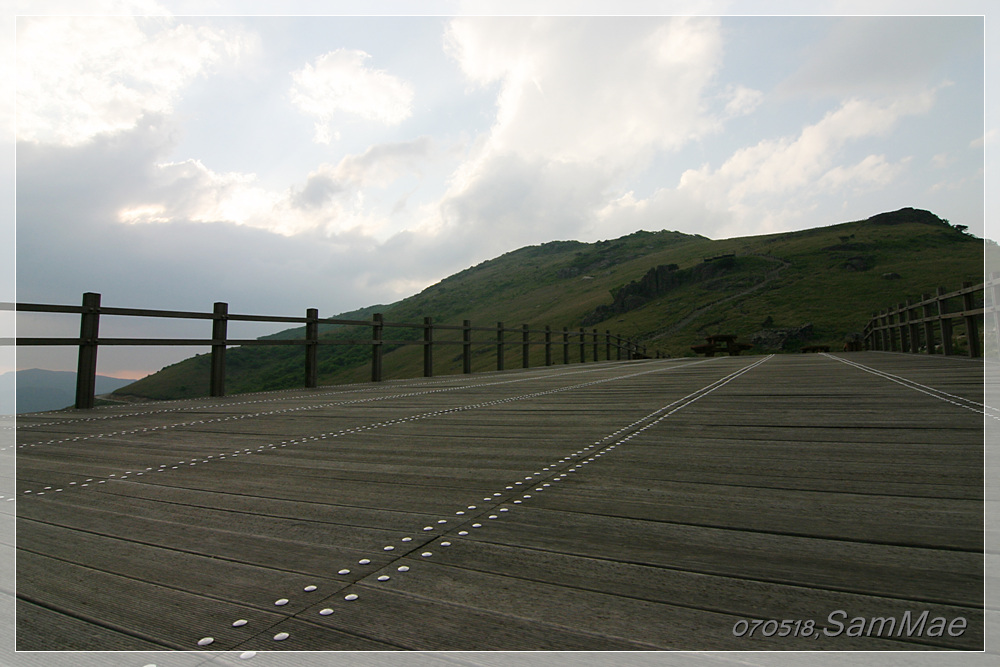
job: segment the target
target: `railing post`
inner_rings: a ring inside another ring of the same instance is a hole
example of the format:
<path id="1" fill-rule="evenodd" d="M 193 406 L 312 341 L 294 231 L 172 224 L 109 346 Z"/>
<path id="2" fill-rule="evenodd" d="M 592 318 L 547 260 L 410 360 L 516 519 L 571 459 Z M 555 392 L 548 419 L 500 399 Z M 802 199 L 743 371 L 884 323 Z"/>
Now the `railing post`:
<path id="1" fill-rule="evenodd" d="M 966 328 L 969 351 L 969 357 L 977 358 L 981 356 L 980 340 L 977 323 L 975 315 L 968 314 L 964 316 Z M 963 282 L 962 287 L 965 291 L 962 296 L 963 300 L 963 310 L 967 312 L 973 310 L 973 294 L 971 290 L 973 286 L 973 282 Z"/>
<path id="2" fill-rule="evenodd" d="M 423 354 L 424 364 L 424 377 L 433 377 L 433 322 L 431 317 L 424 317 L 424 334 L 423 338 L 424 342 Z"/>
<path id="3" fill-rule="evenodd" d="M 497 322 L 496 347 L 497 370 L 501 371 L 505 370 L 505 364 L 504 359 L 505 355 L 504 344 L 504 324 L 501 320 Z"/>
<path id="4" fill-rule="evenodd" d="M 942 350 L 944 355 L 949 355 L 953 354 L 953 331 L 951 319 L 943 316 L 948 313 L 947 300 L 942 297 L 946 291 L 944 287 L 937 287 L 937 298 L 938 314 L 942 340 Z"/>
<path id="5" fill-rule="evenodd" d="M 471 373 L 471 320 L 463 320 L 463 373 L 467 374 Z"/>
<path id="6" fill-rule="evenodd" d="M 881 318 L 882 323 L 883 349 L 885 351 L 894 351 L 894 334 L 891 325 L 891 318 L 889 314 L 889 309 L 884 309 Z"/>
<path id="7" fill-rule="evenodd" d="M 886 318 L 889 334 L 889 350 L 894 352 L 897 351 L 897 336 L 896 321 L 893 308 L 889 308 L 886 312 Z"/>
<path id="8" fill-rule="evenodd" d="M 563 327 L 563 364 L 568 366 L 569 362 L 569 347 L 570 345 L 569 340 L 569 336 L 568 327 Z"/>
<path id="9" fill-rule="evenodd" d="M 906 352 L 908 347 L 906 322 L 905 321 L 905 303 L 898 303 L 896 310 L 896 323 L 898 332 L 900 348 L 900 352 Z"/>
<path id="10" fill-rule="evenodd" d="M 225 395 L 225 356 L 226 352 L 228 304 L 224 302 L 215 302 L 213 310 L 213 323 L 211 361 L 210 395 L 214 397 L 220 397 Z"/>
<path id="11" fill-rule="evenodd" d="M 923 327 L 925 340 L 928 354 L 934 354 L 935 343 L 933 323 L 931 321 L 930 305 L 931 295 L 926 293 L 921 296 L 923 302 L 922 311 L 922 317 L 924 321 Z"/>
<path id="12" fill-rule="evenodd" d="M 989 276 L 988 286 L 991 292 L 990 310 L 992 314 L 993 322 L 993 338 L 995 346 L 993 351 L 995 355 L 1000 353 L 1000 308 L 998 308 L 998 297 L 1000 297 L 1000 282 L 997 282 L 1000 274 L 992 271 Z M 986 299 L 986 292 L 984 287 L 984 306 Z M 985 318 L 984 320 L 984 334 L 985 332 Z"/>
<path id="13" fill-rule="evenodd" d="M 306 342 L 305 359 L 305 388 L 316 388 L 318 383 L 318 309 L 314 308 L 309 308 L 306 312 L 306 317 L 305 338 Z"/>
<path id="14" fill-rule="evenodd" d="M 76 395 L 75 408 L 80 409 L 90 409 L 94 407 L 95 399 L 100 310 L 101 294 L 88 292 L 82 295 L 82 310 L 80 324 L 80 335 L 81 341 L 78 352 L 78 365 L 76 383 Z"/>
<path id="15" fill-rule="evenodd" d="M 919 353 L 919 331 L 917 326 L 914 322 L 912 301 L 908 298 L 906 301 L 906 312 L 907 326 L 910 346 L 908 350 L 912 353 Z"/>
<path id="16" fill-rule="evenodd" d="M 586 363 L 586 349 L 585 330 L 581 327 L 579 330 L 580 363 Z"/>
<path id="17" fill-rule="evenodd" d="M 616 360 L 621 362 L 622 358 L 622 339 L 620 335 L 616 333 L 615 339 L 616 337 Z"/>
<path id="18" fill-rule="evenodd" d="M 544 336 L 545 344 L 545 366 L 552 366 L 552 352 L 551 327 L 546 324 Z"/>
<path id="19" fill-rule="evenodd" d="M 611 335 L 610 330 L 606 330 L 605 334 L 606 350 L 606 360 L 611 361 L 612 357 L 611 346 Z"/>
<path id="20" fill-rule="evenodd" d="M 380 312 L 372 315 L 372 372 L 371 374 L 372 382 L 381 382 L 383 374 L 383 348 L 382 344 L 383 324 L 383 316 Z"/>
<path id="21" fill-rule="evenodd" d="M 593 359 L 595 362 L 599 361 L 599 344 L 598 331 L 595 327 L 593 330 Z"/>
<path id="22" fill-rule="evenodd" d="M 522 324 L 522 366 L 525 370 L 530 367 L 530 341 L 529 324 Z"/>

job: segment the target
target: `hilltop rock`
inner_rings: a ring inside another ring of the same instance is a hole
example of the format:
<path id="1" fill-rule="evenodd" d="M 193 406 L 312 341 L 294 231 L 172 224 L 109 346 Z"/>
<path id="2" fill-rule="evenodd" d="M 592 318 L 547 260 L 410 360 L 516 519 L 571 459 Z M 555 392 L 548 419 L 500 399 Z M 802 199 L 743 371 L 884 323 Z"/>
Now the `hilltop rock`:
<path id="1" fill-rule="evenodd" d="M 914 223 L 934 225 L 938 226 L 943 225 L 948 225 L 948 223 L 929 211 L 907 207 L 896 211 L 877 214 L 867 219 L 867 223 L 879 225 L 893 225 L 910 223 Z"/>
<path id="2" fill-rule="evenodd" d="M 751 337 L 751 343 L 756 347 L 766 350 L 775 351 L 784 349 L 788 346 L 804 342 L 813 337 L 813 324 L 809 323 L 799 327 L 785 328 L 768 328 L 757 331 Z"/>

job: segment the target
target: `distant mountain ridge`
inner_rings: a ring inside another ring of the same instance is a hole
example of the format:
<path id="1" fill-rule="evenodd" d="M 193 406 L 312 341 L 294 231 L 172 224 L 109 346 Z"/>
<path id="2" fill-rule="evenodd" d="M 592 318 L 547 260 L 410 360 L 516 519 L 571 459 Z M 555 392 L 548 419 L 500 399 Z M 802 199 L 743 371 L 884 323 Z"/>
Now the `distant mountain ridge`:
<path id="1" fill-rule="evenodd" d="M 742 341 L 762 341 L 752 352 L 795 351 L 798 344 L 825 344 L 839 350 L 846 337 L 861 331 L 873 312 L 942 287 L 956 288 L 964 281 L 983 281 L 984 242 L 926 210 L 906 208 L 860 220 L 792 232 L 718 240 L 674 231 L 639 231 L 617 239 L 596 242 L 558 241 L 520 248 L 459 272 L 397 303 L 360 309 L 337 317 L 344 319 L 369 319 L 372 312 L 381 312 L 387 322 L 420 323 L 426 315 L 438 323 L 458 324 L 467 319 L 477 326 L 529 324 L 533 328 L 610 331 L 634 338 L 653 352 L 673 356 L 692 355 L 690 347 L 714 332 L 734 334 Z M 227 389 L 232 393 L 303 386 L 303 351 L 299 346 L 248 346 L 227 352 Z M 208 393 L 209 355 L 200 355 L 167 367 L 117 393 L 160 399 L 200 396 Z M 319 347 L 320 384 L 364 381 L 369 378 L 370 345 L 323 345 Z M 423 372 L 420 345 L 386 345 L 383 365 L 386 378 L 417 377 Z M 460 373 L 460 347 L 435 347 L 435 374 Z M 473 349 L 473 370 L 495 370 L 495 344 L 482 344 Z M 327 327 L 320 337 L 334 339 L 370 339 L 370 328 Z M 391 328 L 385 335 L 390 341 L 418 340 L 419 329 Z M 541 346 L 532 347 L 532 365 L 544 363 Z M 275 338 L 304 336 L 301 328 L 274 334 Z M 767 348 L 767 341 L 787 341 L 778 349 Z M 511 347 L 508 369 L 517 355 Z M 775 332 L 798 332 L 794 337 Z"/>
<path id="2" fill-rule="evenodd" d="M 15 413 L 15 405 L 9 403 L 11 397 L 16 397 L 16 414 L 57 410 L 73 406 L 75 402 L 76 382 L 77 373 L 69 371 L 53 371 L 38 369 L 28 369 L 0 374 L 0 414 L 10 415 Z M 133 380 L 122 379 L 99 375 L 96 379 L 96 394 L 107 394 L 131 384 Z"/>

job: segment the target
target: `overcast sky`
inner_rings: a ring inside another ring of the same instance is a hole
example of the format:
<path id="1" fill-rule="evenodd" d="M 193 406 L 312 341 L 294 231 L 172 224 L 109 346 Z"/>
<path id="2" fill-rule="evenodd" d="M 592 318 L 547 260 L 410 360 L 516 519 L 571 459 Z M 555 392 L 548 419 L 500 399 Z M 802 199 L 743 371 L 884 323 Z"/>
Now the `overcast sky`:
<path id="1" fill-rule="evenodd" d="M 79 11 L 81 6 L 119 16 L 20 16 L 16 22 L 16 300 L 77 305 L 84 291 L 100 292 L 104 305 L 209 311 L 216 300 L 238 313 L 301 315 L 310 306 L 326 315 L 406 297 L 457 271 L 519 247 L 560 239 L 596 241 L 643 230 L 669 229 L 721 238 L 801 229 L 858 219 L 907 206 L 928 209 L 982 237 L 984 230 L 984 151 L 996 145 L 996 118 L 984 125 L 984 18 L 978 17 L 726 16 L 733 9 L 782 13 L 785 3 L 576 3 L 590 13 L 681 11 L 702 16 L 463 17 L 465 3 L 424 3 L 436 16 L 219 16 L 235 6 L 258 12 L 358 11 L 364 4 L 311 3 L 17 3 L 19 13 Z M 101 350 L 101 373 L 136 378 L 199 349 Z M 842 3 L 813 3 L 813 10 L 952 12 L 984 13 L 985 3 Z M 74 352 L 20 349 L 17 367 L 74 368 Z M 107 320 L 107 335 L 157 334 Z M 42 335 L 36 318 L 18 318 L 20 335 Z M 159 321 L 161 335 L 209 336 Z M 8 270 L 0 279 L 0 298 L 12 301 L 13 279 Z M 67 318 L 50 335 L 75 335 L 76 322 Z"/>

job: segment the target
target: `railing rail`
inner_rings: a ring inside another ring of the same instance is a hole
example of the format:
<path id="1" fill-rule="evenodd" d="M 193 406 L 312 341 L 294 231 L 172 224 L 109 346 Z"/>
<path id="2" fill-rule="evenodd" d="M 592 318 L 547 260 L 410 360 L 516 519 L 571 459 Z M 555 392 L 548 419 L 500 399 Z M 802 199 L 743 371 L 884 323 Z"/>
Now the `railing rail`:
<path id="1" fill-rule="evenodd" d="M 563 364 L 569 364 L 571 340 L 574 336 L 579 344 L 579 362 L 585 362 L 588 343 L 593 346 L 593 360 L 598 361 L 599 348 L 603 342 L 606 360 L 611 360 L 613 349 L 618 361 L 645 355 L 646 348 L 637 344 L 633 339 L 606 331 L 602 335 L 597 329 L 573 331 L 563 326 L 561 341 L 553 341 L 554 330 L 549 326 L 535 330 L 526 324 L 513 328 L 498 322 L 495 327 L 473 325 L 467 320 L 460 324 L 438 324 L 426 316 L 421 323 L 387 322 L 376 312 L 369 321 L 319 317 L 318 309 L 308 308 L 304 317 L 255 315 L 229 313 L 227 302 L 215 302 L 212 312 L 181 311 L 110 307 L 101 305 L 101 294 L 84 292 L 81 306 L 0 302 L 0 310 L 80 315 L 80 335 L 76 337 L 32 337 L 0 338 L 0 344 L 23 346 L 75 346 L 79 348 L 75 408 L 82 409 L 94 408 L 98 349 L 103 346 L 211 346 L 210 395 L 225 396 L 225 353 L 229 346 L 299 345 L 304 347 L 304 387 L 315 388 L 318 383 L 318 347 L 325 345 L 371 345 L 371 380 L 377 382 L 383 380 L 383 355 L 386 346 L 419 345 L 423 347 L 425 377 L 433 376 L 433 348 L 442 345 L 462 345 L 462 372 L 472 373 L 472 346 L 495 345 L 497 370 L 505 370 L 505 348 L 519 344 L 522 349 L 522 368 L 529 368 L 531 346 L 544 345 L 546 366 L 553 363 L 552 345 L 561 345 L 563 349 Z M 101 337 L 99 333 L 101 316 L 211 320 L 212 324 L 211 338 L 137 338 Z M 228 337 L 227 324 L 231 321 L 302 324 L 305 328 L 305 337 L 292 339 L 238 339 Z M 319 331 L 320 324 L 371 327 L 371 338 L 320 338 Z M 388 339 L 383 336 L 385 328 L 417 329 L 422 331 L 422 337 L 415 339 Z M 461 341 L 434 337 L 440 331 L 461 331 Z M 473 339 L 473 332 L 488 332 L 496 338 L 490 341 Z M 520 333 L 516 340 L 513 336 L 505 340 L 505 333 Z"/>
<path id="2" fill-rule="evenodd" d="M 978 284 L 965 281 L 960 289 L 949 291 L 939 286 L 935 295 L 923 294 L 919 301 L 910 300 L 873 314 L 863 332 L 864 349 L 873 350 L 936 354 L 940 344 L 940 353 L 946 355 L 955 354 L 956 325 L 965 332 L 968 356 L 976 358 L 984 356 L 979 326 L 984 325 L 986 312 L 990 310 L 995 320 L 997 298 L 1000 294 L 1000 278 L 992 273 L 988 281 Z M 990 299 L 987 306 L 987 295 Z"/>

